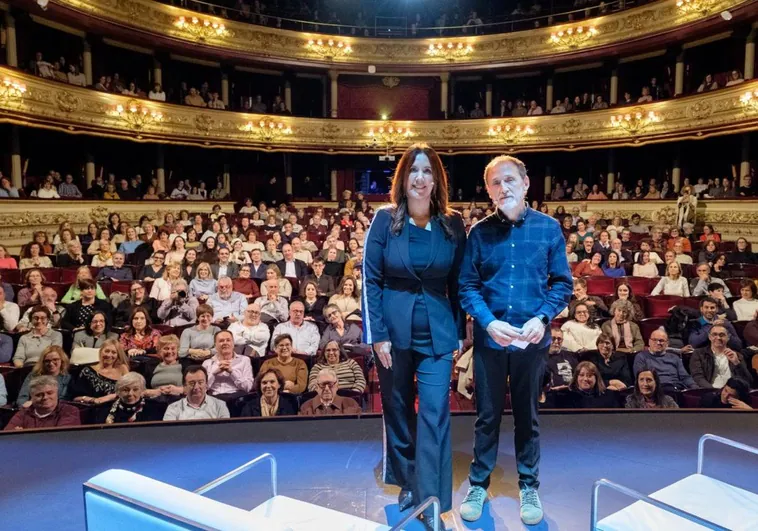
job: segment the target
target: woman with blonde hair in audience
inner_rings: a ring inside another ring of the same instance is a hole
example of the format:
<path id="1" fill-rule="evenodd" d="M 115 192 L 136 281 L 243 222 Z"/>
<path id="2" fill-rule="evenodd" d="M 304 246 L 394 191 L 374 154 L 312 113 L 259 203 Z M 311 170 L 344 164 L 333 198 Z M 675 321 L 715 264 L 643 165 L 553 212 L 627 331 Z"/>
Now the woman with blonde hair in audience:
<path id="1" fill-rule="evenodd" d="M 52 268 L 53 266 L 50 258 L 45 255 L 41 245 L 36 242 L 32 242 L 25 246 L 19 265 L 19 269 L 38 268 Z"/>
<path id="2" fill-rule="evenodd" d="M 68 400 L 70 397 L 71 385 L 71 376 L 68 371 L 70 363 L 68 357 L 61 346 L 54 345 L 50 345 L 43 352 L 24 381 L 19 392 L 16 402 L 17 407 L 27 408 L 31 405 L 30 394 L 30 381 L 38 376 L 51 376 L 57 379 L 58 383 L 58 396 L 59 400 Z"/>
<path id="3" fill-rule="evenodd" d="M 601 328 L 604 333 L 613 338 L 613 343 L 616 350 L 626 353 L 637 352 L 644 350 L 645 346 L 640 330 L 639 326 L 633 321 L 634 309 L 630 301 L 626 300 L 617 300 L 612 304 L 610 309 L 612 318 L 604 323 Z"/>
<path id="4" fill-rule="evenodd" d="M 101 228 L 98 232 L 98 237 L 90 243 L 87 249 L 87 255 L 92 256 L 97 255 L 101 250 L 101 242 L 106 243 L 112 253 L 117 251 L 116 245 L 112 240 L 111 233 L 108 228 Z"/>
<path id="5" fill-rule="evenodd" d="M 572 352 L 581 352 L 595 348 L 597 339 L 602 332 L 595 323 L 590 320 L 591 312 L 588 305 L 580 302 L 573 305 L 570 311 L 570 320 L 567 321 L 560 327 L 564 334 L 564 348 Z"/>
<path id="6" fill-rule="evenodd" d="M 116 399 L 109 407 L 103 407 L 97 412 L 96 417 L 98 423 L 111 424 L 129 423 L 162 420 L 154 403 L 146 399 L 146 384 L 145 379 L 140 373 L 130 372 L 120 378 L 116 383 L 115 387 Z"/>
<path id="7" fill-rule="evenodd" d="M 113 266 L 113 254 L 110 249 L 111 249 L 111 245 L 107 242 L 99 241 L 100 248 L 99 252 L 92 259 L 91 265 L 94 267 L 100 267 Z"/>
<path id="8" fill-rule="evenodd" d="M 166 258 L 166 263 L 169 264 L 173 263 L 180 264 L 184 259 L 186 253 L 186 249 L 185 240 L 182 236 L 176 236 L 173 241 L 171 245 L 171 250 L 167 253 Z"/>
<path id="9" fill-rule="evenodd" d="M 363 371 L 358 363 L 354 360 L 348 357 L 344 350 L 337 341 L 328 341 L 323 348 L 309 374 L 308 383 L 308 391 L 316 391 L 318 374 L 322 369 L 329 368 L 333 370 L 337 374 L 339 389 L 350 390 L 362 393 L 366 387 L 366 380 Z"/>
<path id="10" fill-rule="evenodd" d="M 241 417 L 265 417 L 298 415 L 297 397 L 293 394 L 284 392 L 285 380 L 281 372 L 276 368 L 269 368 L 260 372 L 255 379 L 253 389 L 255 393 L 255 397 L 244 406 L 241 413 Z"/>
<path id="11" fill-rule="evenodd" d="M 177 262 L 168 263 L 168 264 L 165 268 L 161 277 L 157 279 L 153 282 L 149 297 L 155 299 L 160 302 L 162 302 L 171 297 L 171 288 L 172 282 L 182 278 L 181 264 Z"/>
<path id="12" fill-rule="evenodd" d="M 107 298 L 99 285 L 95 281 L 90 270 L 89 266 L 82 266 L 77 269 L 77 276 L 75 281 L 69 288 L 61 300 L 61 304 L 68 304 L 76 301 L 81 298 L 81 294 L 80 281 L 87 280 L 95 284 L 96 295 L 96 299 L 107 300 Z"/>
<path id="13" fill-rule="evenodd" d="M 217 292 L 217 282 L 213 277 L 212 269 L 208 263 L 203 261 L 197 265 L 195 278 L 191 280 L 189 287 L 190 295 L 197 298 L 202 303 L 206 301 L 210 296 Z"/>
<path id="14" fill-rule="evenodd" d="M 148 222 L 144 225 L 142 234 L 140 235 L 140 239 L 145 243 L 152 247 L 153 243 L 158 237 L 155 231 L 155 227 L 153 223 Z"/>
<path id="15" fill-rule="evenodd" d="M 360 292 L 358 288 L 354 277 L 350 276 L 344 276 L 340 282 L 334 295 L 330 297 L 328 304 L 337 306 L 341 312 L 344 319 L 350 321 L 362 321 L 361 313 Z"/>
<path id="16" fill-rule="evenodd" d="M 736 314 L 738 321 L 751 321 L 758 310 L 758 301 L 755 296 L 758 296 L 758 288 L 752 279 L 743 279 L 740 283 L 740 292 L 741 298 L 737 300 L 733 303 L 733 308 Z"/>
<path id="17" fill-rule="evenodd" d="M 686 278 L 682 274 L 681 267 L 678 262 L 674 261 L 667 265 L 667 275 L 662 277 L 651 293 L 653 296 L 662 294 L 675 296 L 686 297 L 690 296 L 689 286 Z"/>
<path id="18" fill-rule="evenodd" d="M 241 239 L 237 238 L 232 241 L 232 251 L 230 255 L 230 260 L 238 265 L 248 264 L 252 261 L 247 251 L 245 251 L 243 247 L 243 243 Z"/>
<path id="19" fill-rule="evenodd" d="M 283 297 L 288 300 L 290 300 L 292 293 L 292 285 L 289 280 L 283 277 L 279 268 L 276 264 L 271 264 L 266 267 L 266 278 L 262 283 L 260 287 L 260 292 L 262 297 L 266 297 L 268 293 L 267 282 L 269 280 L 276 280 L 279 287 L 279 296 Z"/>
<path id="20" fill-rule="evenodd" d="M 266 263 L 274 263 L 278 261 L 283 259 L 283 255 L 279 252 L 275 240 L 268 238 L 265 243 L 265 250 L 262 254 L 262 261 Z"/>
<path id="21" fill-rule="evenodd" d="M 673 398 L 665 394 L 657 372 L 653 369 L 647 369 L 639 372 L 636 377 L 633 393 L 626 397 L 625 406 L 626 409 L 678 409 L 678 405 Z"/>
<path id="22" fill-rule="evenodd" d="M 129 372 L 129 361 L 118 340 L 106 340 L 100 348 L 98 352 L 99 362 L 91 366 L 85 366 L 80 372 L 74 384 L 74 401 L 89 404 L 102 404 L 116 400 L 116 383 L 121 377 Z"/>
<path id="23" fill-rule="evenodd" d="M 174 334 L 170 334 L 159 338 L 157 345 L 157 353 L 161 361 L 155 368 L 150 376 L 149 388 L 145 393 L 146 397 L 155 398 L 161 396 L 178 396 L 182 395 L 184 391 L 183 384 L 183 373 L 181 364 L 179 362 L 179 348 L 180 342 L 178 337 Z"/>
<path id="24" fill-rule="evenodd" d="M 18 269 L 17 261 L 8 253 L 7 249 L 4 245 L 0 245 L 0 269 Z"/>
<path id="25" fill-rule="evenodd" d="M 72 234 L 73 238 L 79 240 L 78 236 L 74 231 L 69 221 L 64 221 L 59 224 L 59 229 L 55 234 L 52 242 L 53 246 L 58 246 L 62 241 L 63 235 L 63 231 L 68 230 Z M 65 251 L 65 247 L 62 247 L 63 251 Z M 59 254 L 57 250 L 55 254 Z"/>
<path id="26" fill-rule="evenodd" d="M 46 278 L 38 268 L 27 269 L 24 275 L 24 283 L 26 287 L 22 288 L 17 294 L 16 301 L 22 313 L 32 306 L 39 304 L 43 304 L 43 289 L 45 288 Z"/>
<path id="27" fill-rule="evenodd" d="M 142 307 L 137 307 L 133 311 L 130 317 L 129 324 L 125 332 L 122 333 L 119 340 L 123 348 L 129 357 L 141 356 L 145 356 L 156 353 L 157 345 L 161 335 L 159 331 L 152 328 L 150 315 L 146 309 Z"/>
<path id="28" fill-rule="evenodd" d="M 641 251 L 638 255 L 638 261 L 634 264 L 632 276 L 636 277 L 653 278 L 658 277 L 658 271 L 657 266 L 649 260 L 651 255 L 650 251 Z"/>
<path id="29" fill-rule="evenodd" d="M 136 229 L 130 226 L 126 230 L 126 235 L 124 241 L 120 245 L 118 250 L 126 255 L 133 254 L 136 250 L 143 242 L 138 237 Z"/>
<path id="30" fill-rule="evenodd" d="M 211 357 L 215 344 L 214 340 L 215 336 L 221 329 L 212 324 L 213 320 L 214 311 L 212 307 L 206 304 L 202 304 L 197 307 L 196 312 L 197 323 L 194 327 L 184 329 L 181 334 L 179 354 L 181 358 L 188 357 L 197 361 L 201 361 Z"/>

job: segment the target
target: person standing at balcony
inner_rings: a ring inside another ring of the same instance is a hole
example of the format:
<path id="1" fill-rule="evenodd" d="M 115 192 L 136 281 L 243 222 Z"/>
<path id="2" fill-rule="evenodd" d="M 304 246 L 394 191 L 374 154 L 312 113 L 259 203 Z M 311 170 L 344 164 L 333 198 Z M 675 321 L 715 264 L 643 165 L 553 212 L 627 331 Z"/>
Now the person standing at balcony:
<path id="1" fill-rule="evenodd" d="M 535 100 L 530 101 L 530 106 L 527 112 L 527 115 L 532 116 L 541 115 L 543 114 L 543 110 L 541 106 L 539 106 Z"/>
<path id="2" fill-rule="evenodd" d="M 371 345 L 377 358 L 387 440 L 383 472 L 384 483 L 400 486 L 399 507 L 403 511 L 433 495 L 440 499 L 442 512 L 452 509 L 452 454 L 450 436 L 449 384 L 454 352 L 460 349 L 465 333 L 465 316 L 458 303 L 458 274 L 467 238 L 461 216 L 447 207 L 448 184 L 446 171 L 438 155 L 430 146 L 421 143 L 410 146 L 402 156 L 394 176 L 391 192 L 392 205 L 378 210 L 365 237 L 362 306 L 364 343 Z M 414 407 L 414 377 L 418 385 L 418 420 L 410 417 Z M 423 518 L 426 528 L 432 528 L 431 509 L 426 509 Z"/>
<path id="3" fill-rule="evenodd" d="M 713 78 L 711 74 L 707 74 L 697 90 L 698 93 L 710 91 L 715 90 L 719 88 L 718 82 Z"/>
<path id="4" fill-rule="evenodd" d="M 159 101 L 166 101 L 166 95 L 162 88 L 161 83 L 155 83 L 153 89 L 149 92 L 148 97 L 150 100 Z"/>
<path id="5" fill-rule="evenodd" d="M 545 331 L 551 320 L 568 305 L 573 289 L 571 272 L 566 256 L 564 238 L 557 220 L 530 208 L 525 201 L 530 182 L 524 162 L 509 156 L 498 156 L 485 167 L 484 177 L 488 193 L 497 210 L 470 229 L 459 280 L 462 308 L 474 318 L 474 376 L 476 383 L 477 420 L 475 426 L 474 458 L 469 471 L 470 487 L 460 510 L 461 518 L 476 522 L 481 516 L 492 474 L 496 464 L 502 412 L 509 376 L 515 428 L 515 455 L 518 469 L 522 522 L 533 526 L 544 518 L 538 492 L 539 484 L 540 440 L 538 408 L 551 338 Z"/>
<path id="6" fill-rule="evenodd" d="M 474 109 L 472 110 L 470 114 L 470 118 L 474 119 L 483 118 L 485 117 L 484 112 L 481 108 L 479 102 L 475 102 L 474 105 Z"/>

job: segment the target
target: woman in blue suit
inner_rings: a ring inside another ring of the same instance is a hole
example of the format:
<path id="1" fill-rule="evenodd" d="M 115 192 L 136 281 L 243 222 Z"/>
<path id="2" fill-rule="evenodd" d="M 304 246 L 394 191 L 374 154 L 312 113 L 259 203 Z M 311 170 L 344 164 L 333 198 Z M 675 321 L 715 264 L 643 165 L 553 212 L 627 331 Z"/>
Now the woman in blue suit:
<path id="1" fill-rule="evenodd" d="M 430 496 L 439 497 L 443 512 L 452 509 L 452 454 L 451 450 L 449 395 L 453 356 L 465 334 L 465 316 L 458 303 L 458 274 L 465 247 L 466 236 L 462 217 L 447 206 L 448 188 L 447 175 L 438 154 L 426 144 L 414 144 L 404 153 L 397 166 L 391 190 L 392 205 L 377 210 L 365 238 L 363 266 L 363 292 L 362 297 L 364 342 L 373 346 L 380 380 L 386 437 L 384 464 L 384 482 L 402 487 L 398 503 L 402 511 Z M 414 406 L 414 375 L 417 381 L 419 402 L 417 419 Z M 423 520 L 428 529 L 433 526 L 429 509 Z"/>

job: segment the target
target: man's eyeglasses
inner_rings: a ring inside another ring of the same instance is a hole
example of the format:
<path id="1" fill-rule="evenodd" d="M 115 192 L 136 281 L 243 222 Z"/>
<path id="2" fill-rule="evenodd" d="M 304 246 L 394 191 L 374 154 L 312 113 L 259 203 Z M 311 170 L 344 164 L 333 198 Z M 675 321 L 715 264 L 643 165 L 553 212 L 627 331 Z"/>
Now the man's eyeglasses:
<path id="1" fill-rule="evenodd" d="M 322 382 L 317 384 L 318 388 L 323 390 L 323 389 L 327 388 L 331 390 L 331 388 L 332 390 L 337 383 L 338 382 Z"/>
<path id="2" fill-rule="evenodd" d="M 708 335 L 712 338 L 724 338 L 728 337 L 728 334 L 724 333 L 711 333 Z"/>
<path id="3" fill-rule="evenodd" d="M 655 343 L 659 343 L 664 344 L 662 343 L 667 343 L 668 340 L 667 339 L 663 339 L 651 338 L 650 341 Z"/>

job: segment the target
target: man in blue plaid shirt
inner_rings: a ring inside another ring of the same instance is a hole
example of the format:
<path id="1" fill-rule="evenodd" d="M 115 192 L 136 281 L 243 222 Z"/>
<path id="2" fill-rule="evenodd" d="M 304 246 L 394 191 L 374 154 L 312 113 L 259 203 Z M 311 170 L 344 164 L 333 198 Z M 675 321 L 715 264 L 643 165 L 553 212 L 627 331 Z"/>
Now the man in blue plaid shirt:
<path id="1" fill-rule="evenodd" d="M 558 221 L 528 207 L 525 200 L 530 183 L 523 162 L 511 156 L 501 156 L 492 160 L 485 169 L 484 176 L 488 193 L 497 210 L 471 228 L 459 277 L 459 291 L 462 308 L 474 318 L 474 373 L 477 413 L 475 428 L 474 458 L 470 468 L 470 488 L 461 508 L 461 518 L 473 522 L 481 516 L 492 472 L 496 463 L 503 404 L 509 379 L 515 429 L 515 449 L 519 481 L 522 521 L 528 525 L 539 523 L 544 516 L 537 491 L 540 454 L 538 406 L 551 335 L 544 333 L 551 320 L 568 305 L 573 289 L 572 277 L 565 253 L 565 242 Z"/>

